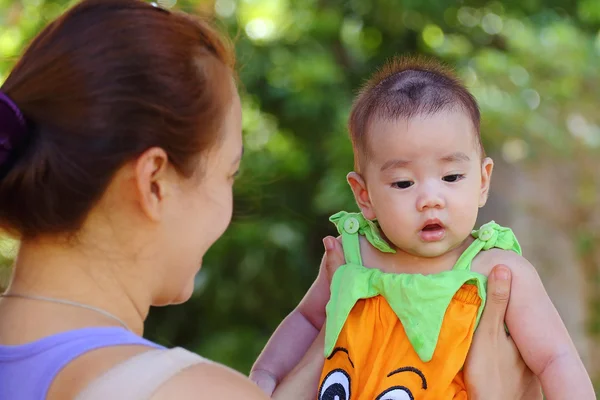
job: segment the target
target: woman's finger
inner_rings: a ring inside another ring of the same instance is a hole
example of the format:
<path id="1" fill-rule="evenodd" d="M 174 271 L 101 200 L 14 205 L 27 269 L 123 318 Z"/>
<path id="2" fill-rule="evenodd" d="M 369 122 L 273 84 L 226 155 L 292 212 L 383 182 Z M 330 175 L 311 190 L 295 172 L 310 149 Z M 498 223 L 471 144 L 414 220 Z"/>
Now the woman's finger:
<path id="1" fill-rule="evenodd" d="M 345 264 L 345 259 L 342 246 L 339 241 L 335 238 L 331 236 L 328 236 L 323 239 L 323 241 L 325 248 L 325 267 L 327 271 L 330 278 L 332 277 L 334 273 L 340 266 Z"/>

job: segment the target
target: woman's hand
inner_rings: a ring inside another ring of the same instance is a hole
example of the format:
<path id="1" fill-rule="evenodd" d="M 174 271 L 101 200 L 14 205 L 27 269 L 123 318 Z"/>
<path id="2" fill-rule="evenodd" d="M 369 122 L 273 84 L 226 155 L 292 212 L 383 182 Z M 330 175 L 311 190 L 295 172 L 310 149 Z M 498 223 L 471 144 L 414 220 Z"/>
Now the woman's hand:
<path id="1" fill-rule="evenodd" d="M 504 320 L 510 297 L 511 279 L 511 272 L 509 268 L 503 265 L 497 265 L 492 270 L 489 276 L 487 288 L 487 302 L 478 328 L 475 334 L 466 362 L 464 371 L 469 398 L 477 400 L 510 399 L 536 400 L 543 398 L 540 384 L 537 378 L 524 362 L 513 341 L 505 330 Z"/>
<path id="2" fill-rule="evenodd" d="M 346 262 L 341 242 L 341 238 L 335 238 L 332 236 L 328 236 L 323 239 L 323 243 L 325 248 L 325 253 L 322 260 L 320 268 L 327 278 L 328 284 L 330 284 L 335 271 Z"/>

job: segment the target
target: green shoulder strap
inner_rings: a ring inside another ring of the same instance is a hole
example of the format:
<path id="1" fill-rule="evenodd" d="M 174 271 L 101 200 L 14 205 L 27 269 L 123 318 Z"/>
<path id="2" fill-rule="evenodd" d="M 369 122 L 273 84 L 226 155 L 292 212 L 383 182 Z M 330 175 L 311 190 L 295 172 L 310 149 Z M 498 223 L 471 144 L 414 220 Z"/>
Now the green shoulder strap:
<path id="1" fill-rule="evenodd" d="M 342 243 L 347 264 L 363 265 L 360 250 L 359 235 L 362 234 L 374 247 L 383 252 L 390 253 L 396 253 L 381 236 L 376 222 L 371 221 L 367 219 L 360 213 L 350 213 L 342 211 L 330 216 L 330 221 L 335 224 L 339 233 L 342 237 Z"/>
<path id="2" fill-rule="evenodd" d="M 522 251 L 519 242 L 511 229 L 501 226 L 494 221 L 491 221 L 483 225 L 479 229 L 472 232 L 472 235 L 475 239 L 471 245 L 462 253 L 453 268 L 455 270 L 470 270 L 473 259 L 483 250 L 488 250 L 492 248 L 499 248 L 505 250 L 511 250 L 522 256 Z"/>
<path id="3" fill-rule="evenodd" d="M 334 223 L 338 231 L 342 238 L 342 244 L 345 258 L 347 264 L 353 264 L 362 265 L 362 260 L 360 252 L 360 247 L 358 234 L 359 228 L 359 220 L 349 213 L 342 211 L 330 217 L 330 221 Z"/>

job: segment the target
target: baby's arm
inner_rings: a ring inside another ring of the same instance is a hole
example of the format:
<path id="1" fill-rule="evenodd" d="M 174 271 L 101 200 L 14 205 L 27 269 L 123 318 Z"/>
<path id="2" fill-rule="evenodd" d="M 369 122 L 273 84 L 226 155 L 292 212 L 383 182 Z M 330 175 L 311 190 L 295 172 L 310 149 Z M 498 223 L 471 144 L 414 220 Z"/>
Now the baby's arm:
<path id="1" fill-rule="evenodd" d="M 510 298 L 506 318 L 507 327 L 526 364 L 540 379 L 545 397 L 550 400 L 557 399 L 595 399 L 594 390 L 588 375 L 568 332 L 552 302 L 546 292 L 535 268 L 524 258 L 514 253 L 503 251 L 500 257 L 495 260 L 494 264 L 502 263 L 510 267 L 513 275 Z"/>
<path id="2" fill-rule="evenodd" d="M 325 307 L 329 294 L 329 288 L 320 272 L 317 278 L 298 306 L 283 320 L 267 343 L 251 370 L 250 379 L 257 383 L 269 396 L 278 384 L 296 365 L 301 359 L 315 339 L 323 324 L 325 317 Z"/>
<path id="3" fill-rule="evenodd" d="M 326 317 L 325 308 L 330 296 L 330 278 L 333 272 L 344 263 L 343 251 L 340 242 L 329 236 L 325 241 L 327 249 L 322 261 L 318 276 L 298 306 L 283 320 L 270 339 L 252 368 L 249 378 L 260 386 L 270 396 L 278 383 L 298 364 L 313 342 L 322 328 Z"/>

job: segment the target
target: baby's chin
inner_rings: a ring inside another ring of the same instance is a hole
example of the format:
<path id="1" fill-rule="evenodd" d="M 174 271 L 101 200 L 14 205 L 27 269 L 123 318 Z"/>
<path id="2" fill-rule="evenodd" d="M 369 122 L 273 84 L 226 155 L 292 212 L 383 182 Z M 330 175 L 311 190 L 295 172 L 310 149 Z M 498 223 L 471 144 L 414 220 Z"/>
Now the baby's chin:
<path id="1" fill-rule="evenodd" d="M 461 243 L 449 243 L 448 241 L 442 240 L 442 241 L 431 243 L 421 243 L 418 245 L 413 247 L 408 253 L 414 256 L 424 258 L 437 258 L 447 254 L 452 251 L 459 247 L 460 247 Z"/>
<path id="2" fill-rule="evenodd" d="M 417 257 L 424 258 L 437 258 L 444 255 L 448 253 L 449 250 L 439 250 L 431 249 L 423 250 L 419 249 L 418 251 L 412 252 L 410 253 L 413 255 Z"/>

